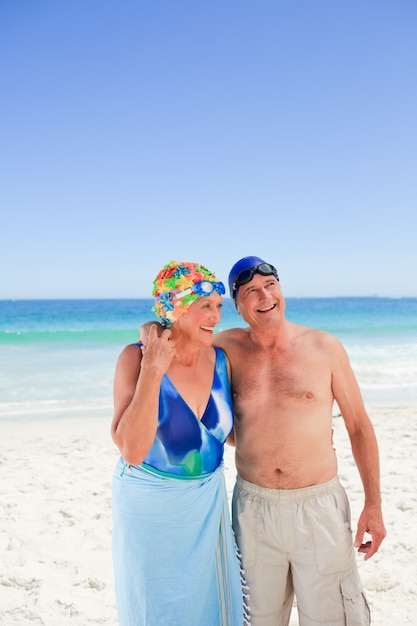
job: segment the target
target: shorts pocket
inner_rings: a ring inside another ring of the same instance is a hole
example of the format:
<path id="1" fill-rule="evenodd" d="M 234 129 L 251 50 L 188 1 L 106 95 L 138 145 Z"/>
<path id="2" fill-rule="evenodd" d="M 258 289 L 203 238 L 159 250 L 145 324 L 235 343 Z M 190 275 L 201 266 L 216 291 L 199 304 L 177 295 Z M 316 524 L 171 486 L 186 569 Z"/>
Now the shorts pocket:
<path id="1" fill-rule="evenodd" d="M 308 510 L 307 522 L 310 527 L 310 531 L 314 546 L 317 569 L 322 576 L 334 575 L 348 571 L 353 571 L 355 564 L 355 555 L 353 547 L 352 533 L 350 527 L 350 512 L 345 492 L 340 490 L 334 494 L 316 500 L 314 506 Z"/>
<path id="2" fill-rule="evenodd" d="M 346 626 L 369 626 L 370 622 L 370 609 L 357 571 L 341 581 L 341 590 L 346 620 Z"/>
<path id="3" fill-rule="evenodd" d="M 232 523 L 236 541 L 241 554 L 243 567 L 246 568 L 251 568 L 255 566 L 257 558 L 259 535 L 259 528 L 260 508 L 259 501 L 250 494 L 242 493 L 235 486 L 235 491 L 232 502 Z"/>

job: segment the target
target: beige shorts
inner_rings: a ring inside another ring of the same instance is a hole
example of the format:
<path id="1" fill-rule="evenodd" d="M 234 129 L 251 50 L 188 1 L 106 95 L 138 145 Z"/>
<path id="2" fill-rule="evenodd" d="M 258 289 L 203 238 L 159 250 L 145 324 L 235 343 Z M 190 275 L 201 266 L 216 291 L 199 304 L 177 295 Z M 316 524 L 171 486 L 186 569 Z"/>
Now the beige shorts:
<path id="1" fill-rule="evenodd" d="M 242 480 L 238 475 L 234 491 L 232 506 L 234 531 L 242 557 L 242 564 L 249 589 L 249 601 L 252 626 L 288 626 L 295 592 L 300 626 L 368 626 L 370 622 L 370 613 L 357 569 L 350 525 L 350 508 L 345 490 L 337 477 L 326 483 L 305 488 L 290 490 L 279 490 L 264 488 Z"/>

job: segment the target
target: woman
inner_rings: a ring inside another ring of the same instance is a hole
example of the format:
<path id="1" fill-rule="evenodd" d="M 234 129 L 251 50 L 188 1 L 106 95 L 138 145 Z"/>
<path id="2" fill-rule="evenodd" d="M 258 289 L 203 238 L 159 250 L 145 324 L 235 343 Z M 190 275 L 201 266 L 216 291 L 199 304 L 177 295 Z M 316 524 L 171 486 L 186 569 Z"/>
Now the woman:
<path id="1" fill-rule="evenodd" d="M 240 569 L 231 528 L 222 464 L 224 443 L 233 426 L 233 417 L 227 359 L 223 351 L 212 346 L 213 329 L 220 320 L 224 285 L 206 268 L 197 264 L 172 261 L 161 270 L 154 281 L 155 314 L 165 328 L 159 336 L 156 326 L 150 329 L 146 345 L 134 344 L 127 346 L 119 357 L 115 373 L 112 436 L 121 453 L 113 481 L 113 555 L 117 609 L 121 626 L 241 626 L 244 621 Z"/>

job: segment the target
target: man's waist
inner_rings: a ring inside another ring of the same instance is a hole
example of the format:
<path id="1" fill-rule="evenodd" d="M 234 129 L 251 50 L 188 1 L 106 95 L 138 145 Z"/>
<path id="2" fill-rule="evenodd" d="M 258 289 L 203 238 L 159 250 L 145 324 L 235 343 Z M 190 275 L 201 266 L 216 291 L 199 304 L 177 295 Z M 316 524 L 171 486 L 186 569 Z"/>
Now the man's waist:
<path id="1" fill-rule="evenodd" d="M 284 502 L 305 500 L 311 497 L 315 497 L 332 493 L 341 487 L 339 479 L 336 474 L 329 480 L 315 484 L 312 484 L 301 487 L 291 488 L 278 488 L 260 485 L 244 479 L 239 475 L 236 476 L 236 486 L 240 489 L 258 496 Z"/>

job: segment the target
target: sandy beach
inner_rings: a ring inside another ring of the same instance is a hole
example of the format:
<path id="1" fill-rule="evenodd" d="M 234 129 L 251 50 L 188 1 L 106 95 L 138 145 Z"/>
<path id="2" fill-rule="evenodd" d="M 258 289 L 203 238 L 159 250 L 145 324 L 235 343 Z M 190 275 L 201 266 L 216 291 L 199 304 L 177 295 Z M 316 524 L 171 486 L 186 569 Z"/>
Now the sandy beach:
<path id="1" fill-rule="evenodd" d="M 1 451 L 1 521 L 0 626 L 83 626 L 102 624 L 117 626 L 113 589 L 111 550 L 111 480 L 118 453 L 109 436 L 110 417 L 84 417 L 12 422 L 0 421 Z M 415 530 L 417 515 L 417 406 L 400 404 L 368 407 L 380 444 L 383 506 L 388 534 L 378 554 L 366 564 L 359 555 L 358 562 L 372 612 L 372 624 L 381 626 L 417 624 L 417 534 Z M 354 528 L 362 505 L 362 488 L 356 467 L 353 462 L 343 420 L 334 416 L 335 444 L 339 461 L 339 475 L 349 494 Z M 235 475 L 232 449 L 227 447 L 225 457 L 225 470 L 229 495 L 233 487 Z M 299 624 L 294 609 L 291 625 Z"/>

